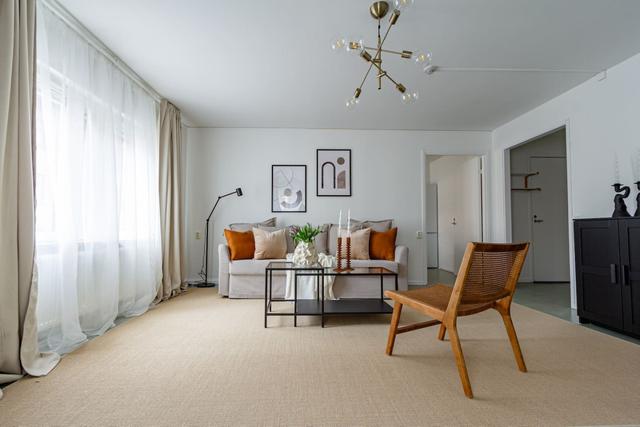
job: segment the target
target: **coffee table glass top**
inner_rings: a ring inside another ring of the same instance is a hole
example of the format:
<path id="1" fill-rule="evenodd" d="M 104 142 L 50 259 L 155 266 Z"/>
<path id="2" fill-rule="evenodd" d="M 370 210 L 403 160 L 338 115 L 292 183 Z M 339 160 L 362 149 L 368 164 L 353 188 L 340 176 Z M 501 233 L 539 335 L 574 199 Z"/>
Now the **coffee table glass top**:
<path id="1" fill-rule="evenodd" d="M 273 261 L 269 262 L 266 268 L 268 270 L 320 270 L 324 268 L 318 263 L 308 266 L 298 265 L 292 262 L 286 261 Z"/>
<path id="2" fill-rule="evenodd" d="M 393 276 L 398 274 L 384 267 L 355 267 L 347 271 L 337 271 L 332 267 L 324 267 L 318 263 L 308 266 L 295 265 L 295 263 L 287 261 L 271 261 L 266 268 L 268 270 L 282 270 L 315 271 L 324 269 L 324 275 L 360 275 Z"/>

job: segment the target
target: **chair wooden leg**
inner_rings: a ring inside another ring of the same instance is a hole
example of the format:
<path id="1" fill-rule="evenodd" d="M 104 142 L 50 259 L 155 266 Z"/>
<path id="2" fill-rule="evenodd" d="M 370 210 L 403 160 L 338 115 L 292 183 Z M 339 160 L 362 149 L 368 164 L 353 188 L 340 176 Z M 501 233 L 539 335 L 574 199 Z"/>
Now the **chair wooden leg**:
<path id="1" fill-rule="evenodd" d="M 527 370 L 523 357 L 519 343 L 513 323 L 510 315 L 507 311 L 507 313 L 500 312 L 504 324 L 511 344 L 512 348 L 518 367 L 521 372 L 527 372 Z"/>
<path id="2" fill-rule="evenodd" d="M 446 329 L 446 327 L 443 322 L 440 326 L 437 339 L 442 341 L 445 339 Z"/>
<path id="3" fill-rule="evenodd" d="M 395 339 L 400 318 L 402 309 L 402 304 L 395 302 L 389 330 L 386 352 L 387 355 L 392 355 Z"/>
<path id="4" fill-rule="evenodd" d="M 465 395 L 469 398 L 473 398 L 473 394 L 461 346 L 459 338 L 456 327 L 448 327 L 450 340 L 453 352 L 456 359 L 456 362 L 460 377 Z"/>

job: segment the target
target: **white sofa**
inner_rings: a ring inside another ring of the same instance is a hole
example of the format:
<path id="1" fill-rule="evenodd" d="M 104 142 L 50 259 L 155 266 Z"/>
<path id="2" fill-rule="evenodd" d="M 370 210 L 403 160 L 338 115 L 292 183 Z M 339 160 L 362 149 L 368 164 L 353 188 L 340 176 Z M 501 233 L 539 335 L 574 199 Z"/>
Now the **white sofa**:
<path id="1" fill-rule="evenodd" d="M 263 298 L 265 286 L 265 269 L 269 262 L 278 260 L 258 260 L 252 259 L 231 261 L 228 245 L 220 244 L 218 249 L 219 259 L 219 294 L 231 298 Z M 336 297 L 355 298 L 375 298 L 380 296 L 379 278 L 356 276 L 351 277 L 341 276 L 336 278 L 333 289 Z M 352 260 L 352 267 L 383 267 L 398 273 L 398 288 L 403 291 L 408 289 L 407 275 L 408 259 L 408 248 L 404 246 L 396 246 L 394 261 L 380 260 Z M 273 272 L 273 297 L 283 297 L 285 289 L 285 272 Z M 395 285 L 393 277 L 389 277 L 384 280 L 384 289 L 393 289 Z"/>

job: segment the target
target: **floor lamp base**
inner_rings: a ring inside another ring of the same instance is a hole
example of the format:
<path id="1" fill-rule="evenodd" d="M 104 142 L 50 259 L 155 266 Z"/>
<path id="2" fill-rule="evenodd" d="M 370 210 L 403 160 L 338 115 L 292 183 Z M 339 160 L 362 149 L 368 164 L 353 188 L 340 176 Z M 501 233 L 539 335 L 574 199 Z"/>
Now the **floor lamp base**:
<path id="1" fill-rule="evenodd" d="M 199 282 L 195 282 L 189 283 L 190 286 L 200 288 L 209 288 L 214 287 L 217 285 L 216 284 L 212 282 L 208 282 L 200 281 Z"/>

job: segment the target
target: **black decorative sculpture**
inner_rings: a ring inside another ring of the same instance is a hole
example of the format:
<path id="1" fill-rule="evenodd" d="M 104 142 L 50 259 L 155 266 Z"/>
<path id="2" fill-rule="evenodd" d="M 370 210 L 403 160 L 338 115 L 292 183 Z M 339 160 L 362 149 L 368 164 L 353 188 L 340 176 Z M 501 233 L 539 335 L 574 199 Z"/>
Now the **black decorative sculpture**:
<path id="1" fill-rule="evenodd" d="M 629 217 L 631 216 L 628 211 L 624 199 L 630 195 L 630 187 L 617 183 L 613 185 L 615 193 L 624 193 L 622 194 L 616 194 L 614 198 L 614 204 L 615 208 L 612 217 Z"/>
<path id="2" fill-rule="evenodd" d="M 639 192 L 636 198 L 637 208 L 635 212 L 634 216 L 639 217 L 640 217 L 640 192 Z M 635 183 L 637 186 L 638 190 L 640 190 L 640 181 L 639 181 Z"/>

